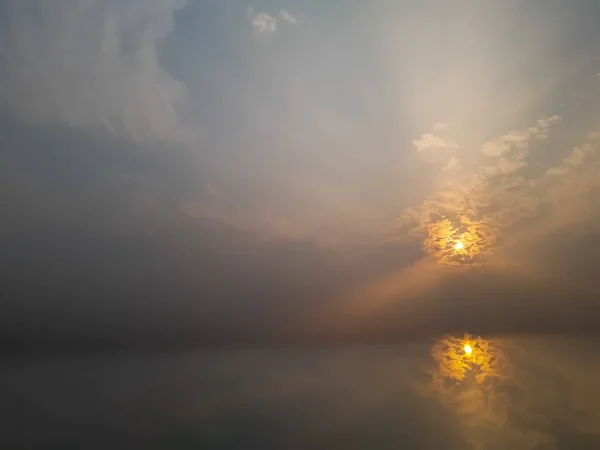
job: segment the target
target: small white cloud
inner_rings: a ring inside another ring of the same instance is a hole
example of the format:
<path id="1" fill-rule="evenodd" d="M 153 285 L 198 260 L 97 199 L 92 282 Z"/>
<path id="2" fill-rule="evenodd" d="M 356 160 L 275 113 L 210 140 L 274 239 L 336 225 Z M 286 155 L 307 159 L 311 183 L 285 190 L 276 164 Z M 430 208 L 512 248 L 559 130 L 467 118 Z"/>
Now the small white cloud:
<path id="1" fill-rule="evenodd" d="M 300 18 L 291 14 L 291 13 L 285 10 L 281 10 L 276 14 L 272 14 L 265 12 L 259 12 L 255 13 L 254 8 L 250 7 L 247 10 L 247 16 L 252 25 L 254 32 L 258 34 L 263 33 L 275 33 L 278 29 L 278 23 L 284 22 L 290 24 L 295 25 L 300 23 Z"/>
<path id="2" fill-rule="evenodd" d="M 574 147 L 570 155 L 564 159 L 564 163 L 571 166 L 576 166 L 582 164 L 585 154 L 583 150 L 582 149 L 578 147 Z"/>
<path id="3" fill-rule="evenodd" d="M 525 156 L 533 139 L 547 139 L 550 128 L 561 120 L 560 116 L 555 115 L 550 117 L 538 120 L 537 119 L 536 126 L 532 126 L 523 130 L 515 131 L 511 131 L 500 137 L 491 141 L 485 143 L 481 148 L 481 152 L 486 155 L 492 157 L 498 157 L 503 156 L 512 150 L 518 150 L 522 152 L 521 158 Z"/>
<path id="4" fill-rule="evenodd" d="M 453 170 L 460 169 L 460 162 L 458 158 L 454 157 L 451 157 L 446 164 L 442 169 L 444 171 L 448 171 Z"/>
<path id="5" fill-rule="evenodd" d="M 515 172 L 526 165 L 526 162 L 520 159 L 515 159 L 501 158 L 498 162 L 498 170 L 503 174 L 507 175 Z"/>
<path id="6" fill-rule="evenodd" d="M 507 152 L 510 148 L 510 144 L 502 139 L 497 139 L 499 140 L 490 141 L 484 144 L 481 149 L 481 152 L 488 156 L 493 157 L 497 157 L 502 155 Z"/>
<path id="7" fill-rule="evenodd" d="M 537 123 L 543 128 L 548 129 L 553 125 L 560 122 L 562 119 L 561 117 L 557 115 L 553 115 L 553 116 L 543 119 L 538 120 Z"/>
<path id="8" fill-rule="evenodd" d="M 266 13 L 256 13 L 252 18 L 252 22 L 253 30 L 257 33 L 272 33 L 276 32 L 277 28 L 277 18 Z"/>
<path id="9" fill-rule="evenodd" d="M 279 16 L 284 20 L 290 23 L 295 24 L 299 23 L 299 19 L 295 17 L 291 14 L 288 12 L 284 10 L 282 10 L 279 12 Z"/>
<path id="10" fill-rule="evenodd" d="M 569 167 L 561 164 L 561 165 L 556 166 L 549 169 L 546 172 L 547 175 L 563 175 L 569 172 Z"/>
<path id="11" fill-rule="evenodd" d="M 453 149 L 459 147 L 454 141 L 448 140 L 438 135 L 430 133 L 426 133 L 421 136 L 421 138 L 412 142 L 418 151 L 422 151 L 426 149 L 433 148 L 449 148 Z"/>
<path id="12" fill-rule="evenodd" d="M 507 143 L 516 147 L 519 148 L 527 147 L 529 139 L 534 135 L 529 130 L 523 131 L 512 131 L 503 136 L 503 140 Z"/>
<path id="13" fill-rule="evenodd" d="M 574 147 L 569 155 L 563 159 L 562 163 L 547 170 L 546 173 L 548 175 L 563 175 L 569 173 L 573 167 L 581 165 L 586 155 L 590 154 L 594 152 L 594 148 L 588 144 L 581 147 Z"/>

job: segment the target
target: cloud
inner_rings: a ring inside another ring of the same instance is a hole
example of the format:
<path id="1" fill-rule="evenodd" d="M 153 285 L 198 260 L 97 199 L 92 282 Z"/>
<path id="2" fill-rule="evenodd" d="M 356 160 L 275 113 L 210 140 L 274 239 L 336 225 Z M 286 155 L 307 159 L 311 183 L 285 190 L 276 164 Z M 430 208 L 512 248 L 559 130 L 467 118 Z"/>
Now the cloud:
<path id="1" fill-rule="evenodd" d="M 415 155 L 420 158 L 425 154 L 439 154 L 439 167 L 426 167 L 428 172 L 439 168 L 444 174 L 433 179 L 433 188 L 426 197 L 419 197 L 407 211 L 406 226 L 415 236 L 411 245 L 388 248 L 385 252 L 399 254 L 406 260 L 400 261 L 391 256 L 369 259 L 358 258 L 357 269 L 352 271 L 332 257 L 329 249 L 312 249 L 309 245 L 325 235 L 338 239 L 342 236 L 346 245 L 356 247 L 355 230 L 374 229 L 391 218 L 410 200 L 419 193 L 418 173 L 409 173 L 413 167 L 408 160 L 403 174 L 396 171 L 397 154 L 387 150 L 394 147 L 396 135 L 400 128 L 393 118 L 368 113 L 371 104 L 376 111 L 383 112 L 399 99 L 385 93 L 387 84 L 373 84 L 369 77 L 352 70 L 362 65 L 363 59 L 352 57 L 342 65 L 344 72 L 351 75 L 347 83 L 339 84 L 339 65 L 336 61 L 315 79 L 300 68 L 308 63 L 322 60 L 329 50 L 322 52 L 299 52 L 311 58 L 297 60 L 298 52 L 285 52 L 274 57 L 275 66 L 261 64 L 255 75 L 263 74 L 267 77 L 252 76 L 253 82 L 241 84 L 250 88 L 242 101 L 216 105 L 221 112 L 229 111 L 237 115 L 228 128 L 219 113 L 214 121 L 225 126 L 214 131 L 214 151 L 221 167 L 205 179 L 187 171 L 206 170 L 205 160 L 212 161 L 212 155 L 201 161 L 185 161 L 186 170 L 173 175 L 167 180 L 156 182 L 157 175 L 172 167 L 176 159 L 174 153 L 167 155 L 168 162 L 156 163 L 148 173 L 149 191 L 164 191 L 165 202 L 172 209 L 163 215 L 152 216 L 145 222 L 132 224 L 117 211 L 111 219 L 116 225 L 108 226 L 109 221 L 106 204 L 115 204 L 124 211 L 128 206 L 121 206 L 122 189 L 112 196 L 105 195 L 105 191 L 112 187 L 111 181 L 97 182 L 96 192 L 81 196 L 78 202 L 65 199 L 63 228 L 60 242 L 67 244 L 52 247 L 44 254 L 44 244 L 35 244 L 34 237 L 51 243 L 53 234 L 43 230 L 53 230 L 43 220 L 46 209 L 39 213 L 40 221 L 22 221 L 36 232 L 24 234 L 18 242 L 23 248 L 35 249 L 41 247 L 39 259 L 34 249 L 26 256 L 40 267 L 60 267 L 52 260 L 64 256 L 63 270 L 56 269 L 56 273 L 72 273 L 91 283 L 74 288 L 68 279 L 54 283 L 50 278 L 42 285 L 53 290 L 55 299 L 70 295 L 74 302 L 89 295 L 103 307 L 109 308 L 105 299 L 111 298 L 110 304 L 125 304 L 142 299 L 153 305 L 164 305 L 162 311 L 173 311 L 172 322 L 176 328 L 179 319 L 189 320 L 188 325 L 193 331 L 202 328 L 191 318 L 207 320 L 201 324 L 227 325 L 229 312 L 245 320 L 250 309 L 257 312 L 248 322 L 260 328 L 267 316 L 276 324 L 287 327 L 289 317 L 286 312 L 291 309 L 306 311 L 338 292 L 330 293 L 328 282 L 338 283 L 331 291 L 357 284 L 368 284 L 372 271 L 392 272 L 422 257 L 421 247 L 434 260 L 471 268 L 474 264 L 491 261 L 492 254 L 507 247 L 508 238 L 512 236 L 523 246 L 539 227 L 540 214 L 554 213 L 558 222 L 568 202 L 569 208 L 580 208 L 577 192 L 585 192 L 594 186 L 594 166 L 581 158 L 580 152 L 560 156 L 552 160 L 567 165 L 563 176 L 542 176 L 547 167 L 534 164 L 540 152 L 536 152 L 558 121 L 551 117 L 538 121 L 532 120 L 529 126 L 508 132 L 486 142 L 471 142 L 455 134 L 449 123 L 439 123 L 417 140 Z M 25 38 L 17 40 L 24 48 L 22 55 L 28 55 L 30 46 L 35 50 L 34 55 L 42 54 L 43 72 L 60 74 L 57 79 L 40 77 L 39 83 L 56 82 L 62 97 L 55 98 L 51 88 L 48 101 L 43 95 L 39 99 L 49 111 L 48 115 L 55 114 L 62 120 L 79 126 L 94 127 L 103 116 L 99 112 L 109 111 L 108 119 L 99 125 L 115 130 L 116 134 L 129 136 L 139 135 L 152 140 L 162 125 L 172 123 L 178 126 L 167 127 L 169 137 L 177 138 L 181 129 L 180 115 L 166 117 L 154 123 L 162 113 L 151 100 L 166 86 L 179 85 L 173 78 L 165 75 L 158 84 L 152 82 L 147 85 L 156 87 L 139 96 L 130 87 L 119 84 L 130 75 L 132 87 L 142 74 L 156 81 L 154 68 L 158 67 L 158 59 L 148 58 L 148 54 L 156 56 L 156 43 L 165 36 L 172 25 L 172 9 L 166 11 L 168 3 L 138 2 L 128 10 L 122 11 L 119 6 L 97 0 L 87 8 L 95 8 L 89 19 L 92 26 L 70 32 L 70 28 L 88 14 L 88 9 L 69 9 L 57 7 L 55 15 L 36 14 L 51 23 L 44 27 L 24 28 L 23 35 L 37 37 L 43 50 L 46 42 L 37 36 L 50 34 L 48 28 L 61 38 L 48 39 L 48 54 L 66 55 L 54 63 Z M 503 297 L 494 298 L 493 292 L 514 280 L 508 277 L 474 289 L 475 295 L 455 287 L 431 296 L 436 302 L 452 304 L 454 300 L 448 291 L 457 297 L 468 299 L 479 298 L 492 299 L 492 303 L 482 303 L 479 313 L 485 315 L 491 304 L 502 303 Z M 387 303 L 399 303 L 410 300 L 432 284 L 428 277 L 419 278 L 412 272 L 413 277 L 401 277 L 403 282 L 412 281 L 418 285 L 408 293 L 401 292 L 397 296 L 393 289 L 396 277 L 382 287 L 366 292 L 379 292 L 391 300 Z M 94 222 L 94 232 L 107 233 L 107 229 L 120 230 L 118 236 L 102 235 L 98 238 L 92 234 L 70 244 L 69 231 L 78 220 Z M 121 114 L 124 106 L 130 107 L 129 90 L 134 92 L 133 100 L 150 102 L 147 108 L 139 108 L 139 113 L 150 120 L 131 124 Z M 87 178 L 69 158 L 65 158 L 59 163 L 49 160 L 48 169 L 38 171 L 45 176 L 52 176 L 55 166 L 65 166 L 65 172 L 76 174 L 81 178 Z M 78 42 L 87 50 L 95 50 L 94 42 L 106 43 L 92 58 L 80 60 L 87 54 L 76 46 L 72 52 L 66 42 Z M 259 227 L 272 230 L 277 239 L 285 242 L 275 245 L 257 236 Z M 96 84 L 84 84 L 83 92 L 68 76 L 72 73 L 77 74 L 76 80 L 99 76 Z M 79 160 L 78 165 L 99 167 L 99 171 L 105 172 L 102 158 Z M 65 142 L 71 142 L 71 134 L 51 144 L 43 138 L 45 148 L 61 149 Z M 88 249 L 96 250 L 98 257 L 82 272 L 78 266 L 90 259 Z M 225 319 L 220 324 L 207 314 L 218 306 Z M 27 262 L 22 262 L 22 272 L 33 280 L 43 272 L 27 271 Z M 434 320 L 438 310 L 435 304 L 431 312 L 423 311 L 424 321 Z M 226 236 L 213 236 L 214 229 L 235 229 Z M 30 163 L 25 160 L 18 165 L 12 161 L 18 175 Z M 34 99 L 38 97 L 24 91 L 23 95 L 15 96 L 13 100 Z M 152 9 L 154 4 L 158 15 L 140 15 L 139 10 Z M 30 298 L 42 298 L 43 289 L 32 292 L 37 288 L 31 287 Z M 276 17 L 280 29 L 288 22 L 271 11 L 269 16 Z M 444 323 L 438 323 L 439 328 L 454 326 L 459 317 Z M 128 13 L 138 18 L 147 16 L 148 25 L 129 18 Z M 129 170 L 131 162 L 124 158 L 120 164 L 122 170 Z M 456 252 L 453 246 L 458 239 L 464 246 L 464 251 Z M 29 204 L 23 203 L 18 210 L 31 215 Z M 69 185 L 80 191 L 82 182 L 75 180 Z M 518 290 L 499 290 L 508 296 L 518 294 Z M 106 72 L 104 76 L 96 75 L 94 64 Z M 152 311 L 141 303 L 137 305 L 143 313 Z M 515 233 L 514 227 L 528 231 L 521 236 Z M 389 99 L 391 103 L 377 104 L 377 98 Z M 136 164 L 146 167 L 150 165 L 146 160 L 138 160 Z M 269 93 L 267 102 L 258 103 L 252 100 L 264 99 L 265 93 Z M 172 211 L 182 204 L 190 205 L 182 211 Z M 255 112 L 257 104 L 269 113 Z M 223 93 L 232 84 L 224 80 Z M 95 95 L 88 103 L 87 97 L 78 92 Z M 16 17 L 30 17 L 24 13 L 12 13 Z M 94 143 L 84 143 L 76 147 L 92 147 Z M 17 291 L 21 285 L 15 281 L 11 287 Z M 131 289 L 139 289 L 139 295 L 131 296 Z M 300 254 L 306 255 L 306 264 L 300 262 Z M 551 208 L 553 202 L 561 203 L 563 207 Z M 444 272 L 463 269 L 443 267 Z M 230 324 L 233 331 L 242 320 Z M 19 258 L 20 246 L 12 254 Z M 96 39 L 89 42 L 88 30 Z M 366 98 L 362 97 L 363 88 L 368 88 Z M 105 287 L 101 296 L 96 286 Z M 111 90 L 114 86 L 120 87 L 115 95 Z M 250 22 L 246 22 L 247 32 L 251 33 Z M 520 294 L 520 301 L 528 301 L 527 297 Z M 71 62 L 72 55 L 80 57 L 75 59 L 77 64 Z M 51 202 L 41 201 L 47 209 Z M 346 254 L 354 252 L 354 248 L 346 249 Z M 71 37 L 81 35 L 86 39 L 76 39 Z M 577 146 L 584 153 L 585 144 Z M 244 66 L 238 75 L 245 76 Z M 15 148 L 24 147 L 18 140 Z M 444 313 L 453 310 L 445 305 Z M 55 186 L 48 186 L 47 191 L 52 192 Z M 368 253 L 372 248 L 356 251 Z M 13 52 L 18 63 L 19 52 Z M 397 324 L 402 325 L 403 318 L 399 317 Z M 60 22 L 60 26 L 53 24 L 52 20 Z M 62 39 L 62 32 L 66 33 L 67 39 Z M 466 280 L 462 285 L 472 287 Z M 356 111 L 349 104 L 358 105 Z M 573 230 L 569 229 L 569 237 L 573 236 Z M 18 220 L 13 228 L 18 231 Z M 42 6 L 37 6 L 43 12 L 47 12 Z M 155 66 L 148 66 L 148 61 L 153 62 Z M 423 106 L 430 109 L 431 102 Z M 11 163 L 12 157 L 3 159 Z M 203 194 L 197 193 L 201 185 Z M 213 86 L 219 89 L 220 81 Z M 554 145 L 561 141 L 557 140 L 550 143 Z M 43 225 L 35 229 L 37 222 Z M 4 262 L 11 264 L 10 257 Z M 78 94 L 70 97 L 71 91 Z M 478 323 L 474 314 L 473 323 Z M 369 91 L 373 85 L 377 90 Z M 291 76 L 298 73 L 298 79 Z M 392 77 L 397 85 L 397 77 Z M 69 51 L 62 50 L 65 45 Z"/>
<path id="2" fill-rule="evenodd" d="M 433 345 L 432 354 L 436 366 L 429 370 L 432 378 L 417 385 L 422 396 L 437 398 L 444 407 L 456 414 L 458 431 L 471 446 L 479 449 L 508 448 L 530 450 L 542 448 L 552 450 L 561 448 L 564 442 L 588 442 L 596 447 L 600 436 L 598 397 L 594 388 L 600 369 L 597 363 L 590 359 L 588 353 L 595 342 L 575 339 L 547 337 L 543 339 L 519 336 L 489 337 L 454 335 L 440 339 Z M 466 356 L 463 347 L 466 341 L 474 348 L 471 356 Z"/>
<path id="3" fill-rule="evenodd" d="M 431 132 L 423 133 L 420 138 L 412 141 L 412 143 L 417 152 L 419 159 L 433 165 L 441 168 L 443 173 L 447 169 L 458 169 L 458 158 L 453 154 L 461 147 L 453 137 L 453 129 L 448 123 L 438 123 L 433 126 Z"/>
<path id="4" fill-rule="evenodd" d="M 436 134 L 430 133 L 426 133 L 421 136 L 421 138 L 413 141 L 413 144 L 419 152 L 428 149 L 445 148 L 449 149 L 453 149 L 458 148 L 457 143 L 440 136 Z"/>
<path id="5" fill-rule="evenodd" d="M 400 221 L 409 228 L 409 232 L 424 239 L 424 249 L 442 263 L 454 265 L 480 263 L 484 255 L 491 254 L 501 238 L 502 231 L 524 219 L 536 215 L 543 199 L 537 197 L 532 183 L 517 174 L 526 167 L 531 148 L 542 140 L 547 139 L 551 128 L 560 122 L 560 117 L 552 116 L 536 121 L 534 126 L 508 132 L 481 145 L 480 151 L 486 158 L 470 172 L 448 180 L 442 177 L 435 191 L 418 207 L 408 207 Z M 414 143 L 419 153 L 426 149 L 442 149 L 460 153 L 461 149 L 457 143 L 437 134 L 427 133 Z M 453 156 L 441 169 L 443 174 L 451 168 L 458 169 L 458 156 Z M 567 158 L 570 164 L 578 164 L 582 152 L 576 151 Z M 449 130 L 450 126 L 437 124 L 433 128 L 439 133 Z M 453 247 L 459 241 L 463 247 L 458 250 Z"/>
<path id="6" fill-rule="evenodd" d="M 581 165 L 586 156 L 587 155 L 592 153 L 596 150 L 589 144 L 587 144 L 581 148 L 579 147 L 574 147 L 571 152 L 568 156 L 564 158 L 562 163 L 547 170 L 546 174 L 551 175 L 563 175 L 568 173 L 573 167 Z"/>
<path id="7" fill-rule="evenodd" d="M 481 152 L 490 157 L 501 157 L 512 149 L 520 150 L 526 150 L 529 146 L 532 140 L 539 139 L 544 139 L 548 137 L 548 133 L 551 127 L 561 121 L 560 117 L 556 115 L 548 118 L 538 120 L 535 126 L 530 127 L 524 130 L 515 131 L 511 131 L 502 136 L 497 139 L 487 142 L 481 147 Z"/>
<path id="8" fill-rule="evenodd" d="M 285 219 L 274 219 L 273 227 L 280 229 L 277 239 L 266 239 L 257 232 L 228 226 L 218 217 L 191 218 L 171 204 L 172 191 L 157 195 L 160 184 L 171 187 L 182 173 L 171 173 L 158 184 L 118 183 L 111 165 L 97 167 L 98 155 L 66 151 L 48 154 L 46 141 L 24 156 L 16 149 L 37 139 L 27 136 L 10 146 L 14 154 L 1 156 L 3 171 L 11 160 L 36 161 L 39 170 L 23 188 L 0 179 L 10 197 L 0 199 L 5 222 L 1 262 L 12 270 L 2 285 L 2 298 L 11 299 L 2 310 L 3 335 L 17 339 L 42 337 L 42 349 L 55 326 L 75 345 L 93 345 L 95 335 L 120 345 L 156 345 L 161 339 L 200 345 L 234 342 L 246 345 L 262 342 L 283 344 L 301 341 L 394 341 L 467 329 L 476 332 L 545 331 L 590 329 L 598 317 L 594 267 L 598 266 L 597 240 L 587 238 L 576 245 L 574 230 L 544 240 L 533 247 L 525 246 L 532 236 L 529 232 L 505 265 L 500 255 L 486 255 L 485 264 L 475 268 L 468 258 L 462 266 L 449 267 L 434 263 L 434 257 L 421 260 L 420 242 L 409 245 L 354 246 L 337 253 L 306 236 L 294 237 L 295 231 Z M 498 177 L 489 195 L 505 209 L 535 209 L 526 202 L 529 183 L 523 177 Z M 478 246 L 483 252 L 519 214 L 491 216 L 488 223 L 464 223 L 473 233 L 466 246 Z M 54 166 L 88 168 L 64 181 L 84 180 L 70 196 L 61 195 L 38 174 Z M 439 198 L 427 200 L 430 214 L 442 208 L 482 208 L 463 199 L 477 184 L 441 192 Z M 456 224 L 433 218 L 425 224 L 431 227 L 430 239 L 442 242 Z M 564 266 L 591 273 L 584 283 L 569 284 Z M 578 188 L 590 187 L 598 172 L 590 171 Z M 563 197 L 573 203 L 572 181 L 566 181 Z M 84 135 L 76 147 L 94 146 L 90 136 Z M 546 271 L 539 261 L 552 261 L 552 270 Z M 207 195 L 219 196 L 219 189 L 207 188 Z M 99 184 L 104 187 L 100 193 L 92 190 Z M 534 265 L 523 255 L 536 258 Z M 141 207 L 142 212 L 132 211 L 132 206 Z M 495 223 L 500 230 L 486 228 Z M 448 258 L 442 247 L 440 257 Z M 562 241 L 568 248 L 559 250 Z"/>
<path id="9" fill-rule="evenodd" d="M 442 171 L 449 171 L 458 169 L 461 167 L 459 159 L 455 157 L 451 157 L 446 164 L 442 169 Z"/>
<path id="10" fill-rule="evenodd" d="M 254 10 L 251 6 L 248 10 L 248 15 L 255 33 L 274 33 L 277 31 L 278 19 L 279 19 L 290 24 L 296 25 L 300 23 L 300 19 L 294 16 L 289 12 L 281 9 L 278 14 L 271 14 L 264 12 L 254 12 Z"/>
<path id="11" fill-rule="evenodd" d="M 253 28 L 256 33 L 272 33 L 276 32 L 277 28 L 277 18 L 266 13 L 258 13 L 252 17 L 252 24 Z"/>
<path id="12" fill-rule="evenodd" d="M 293 16 L 293 15 L 286 11 L 285 10 L 281 10 L 279 13 L 279 17 L 280 17 L 284 20 L 290 23 L 295 24 L 299 23 L 299 19 Z"/>
<path id="13" fill-rule="evenodd" d="M 167 72 L 159 61 L 158 44 L 173 30 L 173 14 L 186 4 L 180 0 L 138 2 L 133 0 L 119 1 L 88 0 L 84 1 L 58 0 L 49 4 L 26 0 L 10 3 L 6 13 L 8 25 L 0 31 L 0 67 L 2 67 L 0 100 L 22 116 L 41 122 L 58 121 L 84 129 L 109 131 L 112 135 L 144 142 L 181 142 L 195 139 L 196 132 L 184 122 L 182 115 L 188 105 L 189 98 L 186 86 Z"/>

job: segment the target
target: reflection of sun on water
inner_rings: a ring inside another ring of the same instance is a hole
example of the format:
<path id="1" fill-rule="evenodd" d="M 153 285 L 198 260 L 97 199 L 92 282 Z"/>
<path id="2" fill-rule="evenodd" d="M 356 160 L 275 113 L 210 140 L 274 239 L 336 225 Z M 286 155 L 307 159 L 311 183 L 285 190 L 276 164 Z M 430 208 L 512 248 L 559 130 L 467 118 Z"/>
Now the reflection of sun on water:
<path id="1" fill-rule="evenodd" d="M 504 373 L 504 367 L 507 362 L 498 342 L 489 340 L 479 337 L 475 338 L 469 337 L 461 338 L 449 336 L 436 342 L 432 350 L 432 355 L 439 367 L 435 374 L 442 379 L 453 379 L 457 381 L 462 381 L 469 375 L 473 376 L 475 383 L 480 384 L 492 377 L 502 377 Z"/>
<path id="2" fill-rule="evenodd" d="M 461 424 L 461 432 L 466 440 L 479 449 L 497 448 L 498 431 L 507 432 L 508 404 L 503 390 L 512 382 L 512 374 L 508 360 L 504 352 L 504 342 L 500 340 L 491 340 L 467 335 L 463 337 L 449 336 L 437 341 L 432 348 L 432 356 L 435 366 L 424 392 L 434 396 L 447 408 L 457 414 Z M 507 446 L 502 448 L 518 448 Z"/>
<path id="3" fill-rule="evenodd" d="M 468 343 L 464 345 L 464 351 L 467 356 L 470 356 L 472 353 L 472 348 Z"/>

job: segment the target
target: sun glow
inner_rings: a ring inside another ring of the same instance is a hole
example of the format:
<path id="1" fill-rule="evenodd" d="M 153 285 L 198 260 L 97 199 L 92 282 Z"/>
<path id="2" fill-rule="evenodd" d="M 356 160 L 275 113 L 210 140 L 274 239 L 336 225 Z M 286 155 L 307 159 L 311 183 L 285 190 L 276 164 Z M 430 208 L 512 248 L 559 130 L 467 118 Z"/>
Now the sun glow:
<path id="1" fill-rule="evenodd" d="M 454 247 L 456 250 L 460 250 L 464 248 L 464 246 L 462 242 L 457 242 L 454 246 Z"/>
<path id="2" fill-rule="evenodd" d="M 472 354 L 472 348 L 469 344 L 465 344 L 464 346 L 464 350 L 465 354 L 469 356 L 470 355 Z"/>

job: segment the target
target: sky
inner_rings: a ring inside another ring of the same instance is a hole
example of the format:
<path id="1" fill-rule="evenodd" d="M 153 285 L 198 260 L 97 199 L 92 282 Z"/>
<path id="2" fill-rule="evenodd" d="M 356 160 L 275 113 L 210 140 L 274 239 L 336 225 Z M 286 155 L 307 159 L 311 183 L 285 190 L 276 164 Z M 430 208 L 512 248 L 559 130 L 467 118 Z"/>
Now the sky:
<path id="1" fill-rule="evenodd" d="M 589 333 L 598 325 L 599 198 L 600 90 L 600 8 L 593 0 L 471 1 L 301 1 L 57 0 L 49 2 L 7 0 L 0 3 L 0 329 L 7 346 L 68 344 L 191 342 L 195 345 L 318 342 L 397 341 L 466 330 L 475 333 Z"/>

